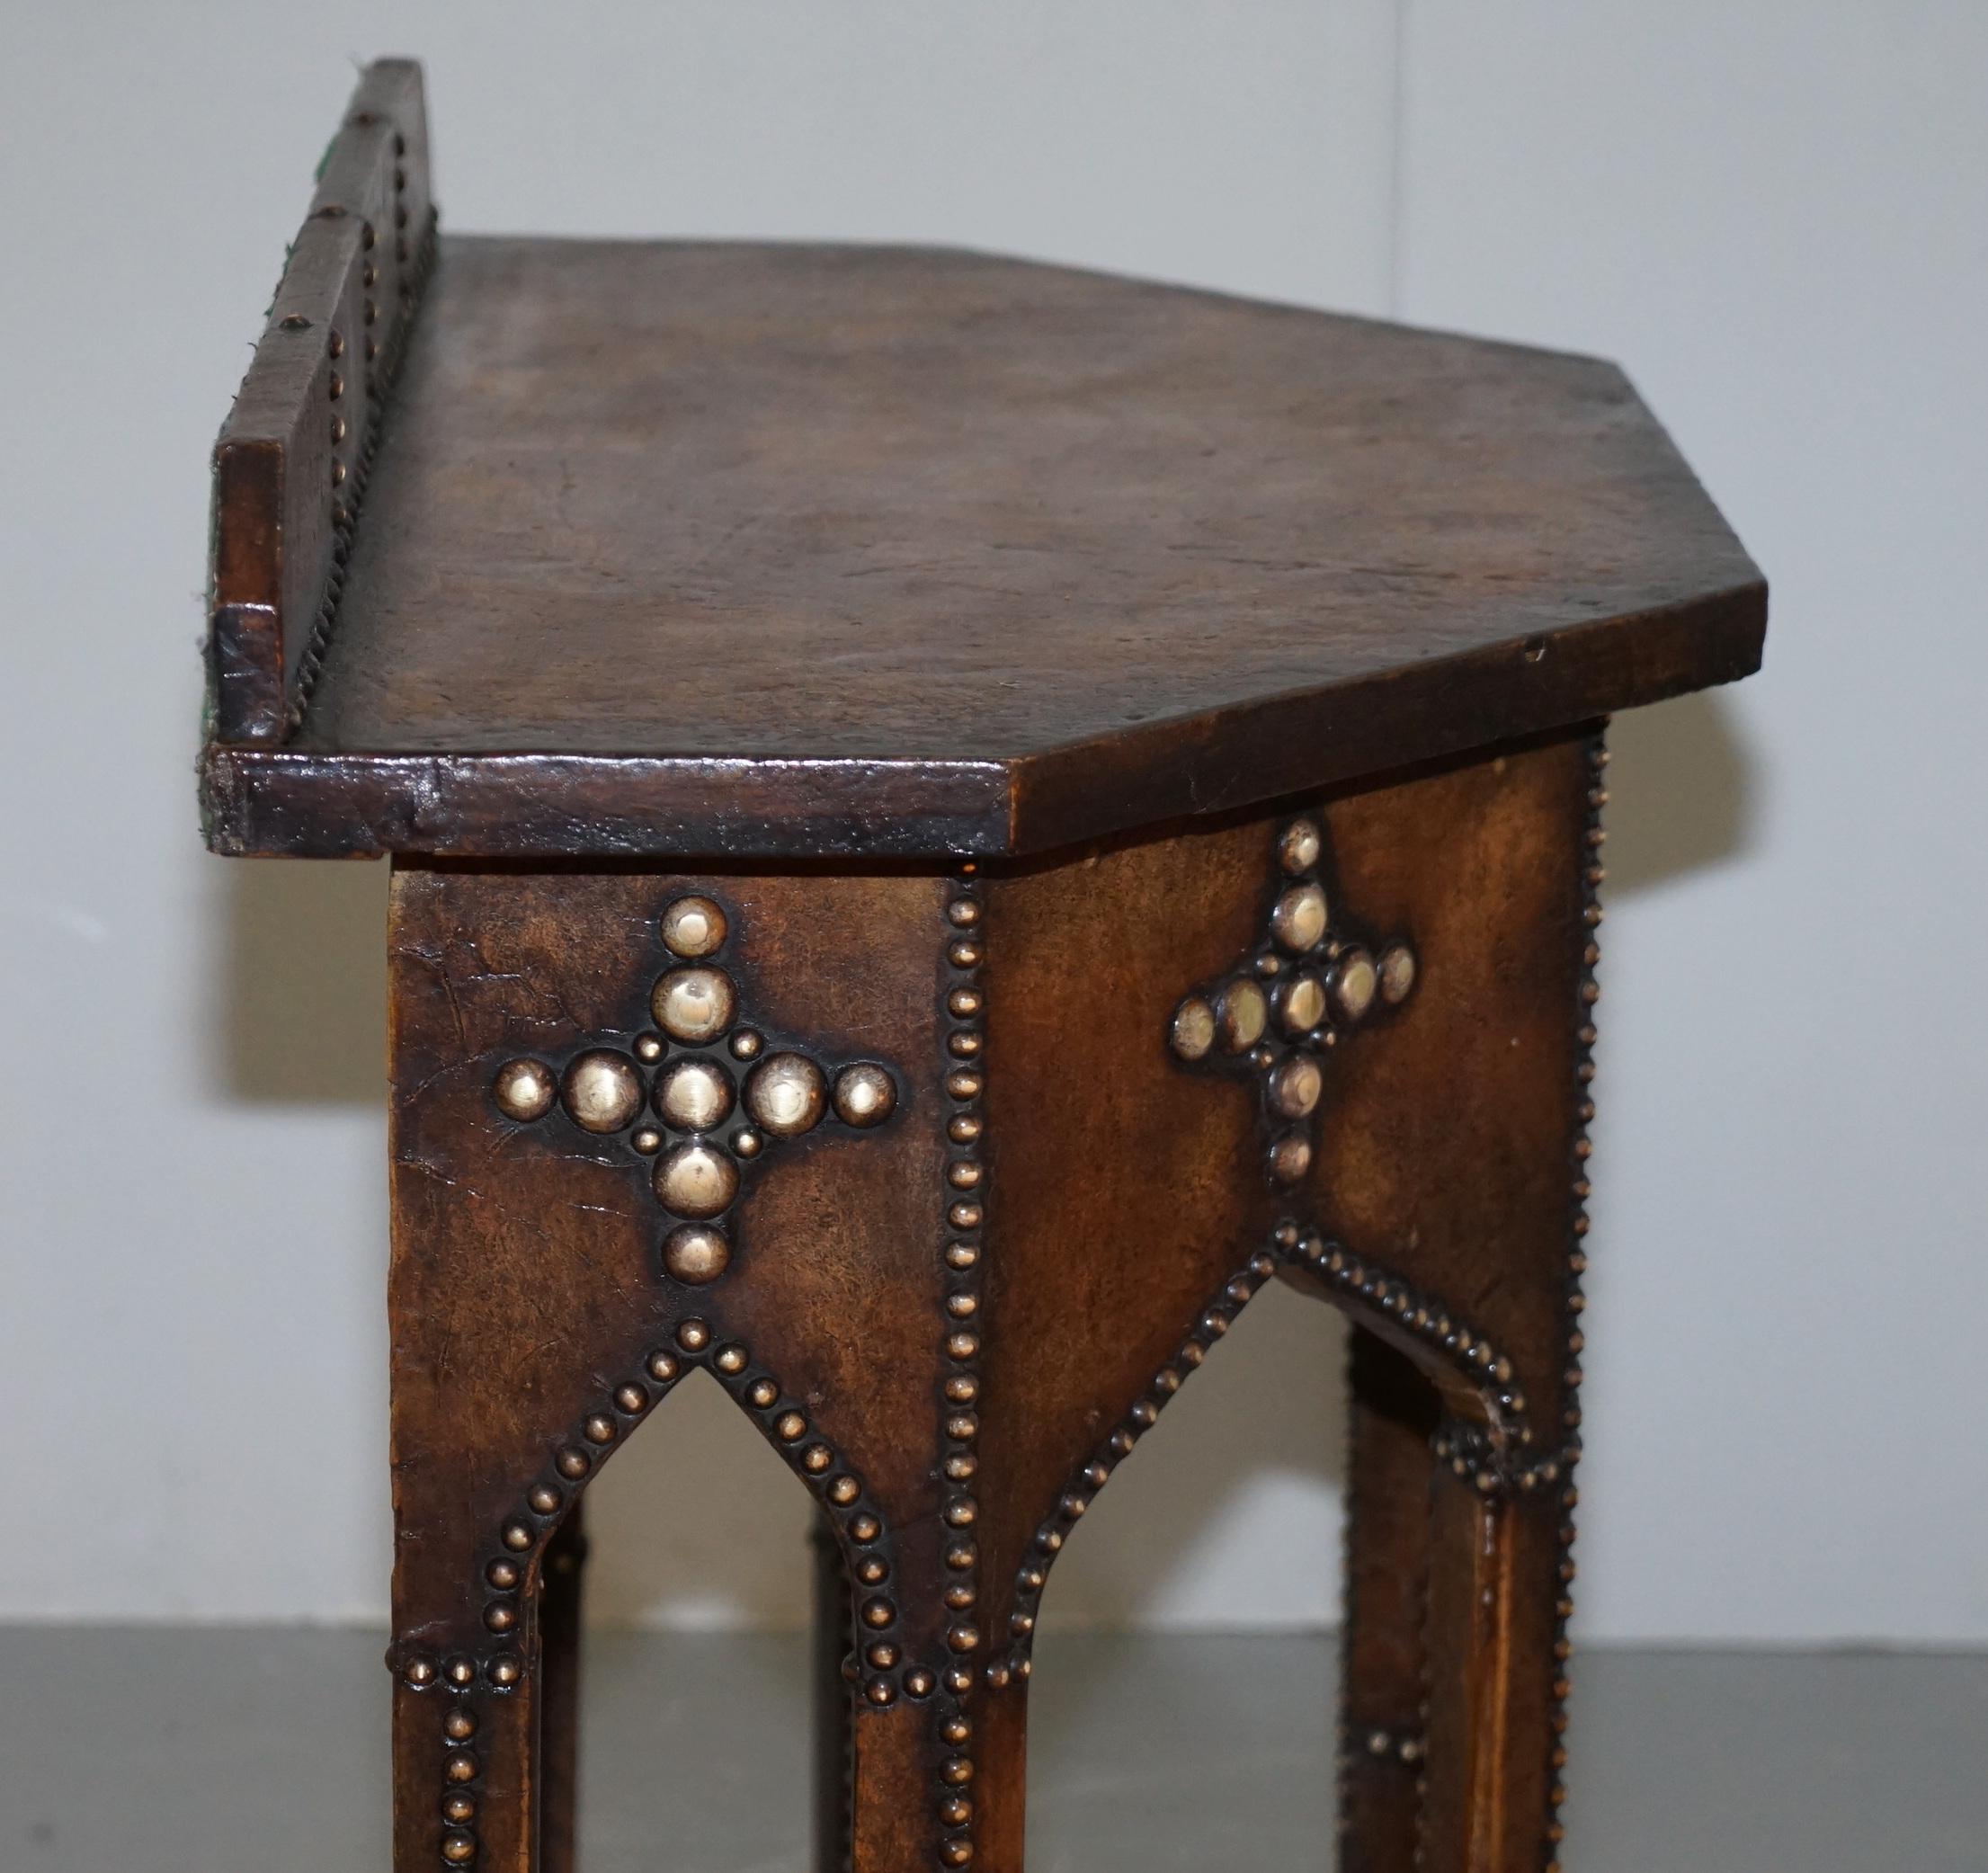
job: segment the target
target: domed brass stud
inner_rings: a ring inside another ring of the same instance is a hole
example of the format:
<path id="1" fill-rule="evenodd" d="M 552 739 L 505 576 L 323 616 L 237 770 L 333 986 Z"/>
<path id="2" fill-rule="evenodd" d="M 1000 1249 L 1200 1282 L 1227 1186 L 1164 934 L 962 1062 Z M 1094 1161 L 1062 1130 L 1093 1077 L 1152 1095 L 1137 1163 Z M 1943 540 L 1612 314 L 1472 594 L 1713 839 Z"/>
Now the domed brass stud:
<path id="1" fill-rule="evenodd" d="M 1252 979 L 1239 978 L 1226 985 L 1217 997 L 1215 1008 L 1217 1036 L 1224 1051 L 1233 1054 L 1244 1053 L 1261 1039 L 1266 1025 L 1269 1007 L 1262 989 Z"/>
<path id="2" fill-rule="evenodd" d="M 732 1110 L 735 1095 L 730 1077 L 718 1066 L 703 1058 L 679 1061 L 659 1078 L 655 1093 L 655 1109 L 671 1125 L 681 1130 L 698 1132 L 709 1131 L 723 1121 Z"/>
<path id="3" fill-rule="evenodd" d="M 738 1188 L 738 1171 L 731 1158 L 704 1144 L 689 1143 L 680 1146 L 657 1160 L 654 1182 L 656 1195 L 668 1209 L 679 1216 L 700 1221 L 720 1214 L 732 1202 Z"/>
<path id="4" fill-rule="evenodd" d="M 560 1508 L 562 1499 L 557 1490 L 550 1485 L 542 1484 L 535 1486 L 528 1494 L 528 1503 L 534 1512 L 543 1515 L 554 1513 Z"/>
<path id="5" fill-rule="evenodd" d="M 686 1351 L 700 1351 L 709 1344 L 710 1330 L 707 1322 L 693 1317 L 682 1323 L 677 1331 L 677 1342 Z"/>
<path id="6" fill-rule="evenodd" d="M 1273 909 L 1270 921 L 1272 932 L 1278 942 L 1292 952 L 1304 952 L 1317 944 L 1325 934 L 1327 921 L 1327 903 L 1323 887 L 1315 882 L 1307 882 L 1285 892 Z"/>
<path id="7" fill-rule="evenodd" d="M 625 1382 L 615 1390 L 614 1402 L 618 1408 L 631 1415 L 637 1414 L 646 1408 L 649 1402 L 647 1394 L 637 1385 Z"/>
<path id="8" fill-rule="evenodd" d="M 409 1662 L 405 1668 L 406 1681 L 412 1687 L 425 1688 L 435 1681 L 436 1668 L 432 1661 L 423 1657 L 416 1657 Z"/>
<path id="9" fill-rule="evenodd" d="M 1270 1173 L 1277 1181 L 1288 1184 L 1298 1182 L 1310 1170 L 1312 1153 L 1310 1143 L 1302 1137 L 1291 1137 L 1279 1140 L 1272 1148 L 1270 1158 Z"/>
<path id="10" fill-rule="evenodd" d="M 1287 1034 L 1298 1035 L 1315 1029 L 1325 1017 L 1327 1005 L 1324 984 L 1315 973 L 1306 970 L 1295 975 L 1281 986 L 1276 1003 L 1279 1022 Z"/>
<path id="11" fill-rule="evenodd" d="M 679 1361 L 666 1351 L 658 1351 L 651 1354 L 647 1363 L 647 1369 L 652 1378 L 661 1383 L 668 1384 L 674 1381 L 680 1371 Z"/>
<path id="12" fill-rule="evenodd" d="M 1288 873 L 1297 875 L 1308 870 L 1318 862 L 1322 848 L 1321 835 L 1316 823 L 1308 818 L 1299 818 L 1290 823 L 1283 832 L 1279 843 L 1279 861 Z"/>
<path id="13" fill-rule="evenodd" d="M 1390 944 L 1383 952 L 1378 962 L 1379 992 L 1382 999 L 1389 1005 L 1397 1005 L 1404 1000 L 1413 986 L 1416 975 L 1416 962 L 1413 953 L 1405 943 Z"/>
<path id="14" fill-rule="evenodd" d="M 880 1708 L 887 1707 L 895 1702 L 897 1690 L 888 1679 L 878 1678 L 869 1681 L 866 1690 L 867 1699 L 874 1706 Z"/>
<path id="15" fill-rule="evenodd" d="M 474 1819 L 476 1812 L 475 1802 L 472 1797 L 459 1790 L 452 1790 L 446 1796 L 442 1805 L 442 1816 L 445 1821 L 459 1825 Z"/>
<path id="16" fill-rule="evenodd" d="M 633 1044 L 633 1050 L 637 1059 L 646 1064 L 653 1065 L 662 1058 L 664 1049 L 664 1043 L 660 1037 L 652 1033 L 644 1033 L 637 1036 Z"/>
<path id="17" fill-rule="evenodd" d="M 825 1492 L 831 1503 L 845 1507 L 856 1501 L 860 1494 L 860 1486 L 854 1477 L 843 1474 L 832 1480 Z"/>
<path id="18" fill-rule="evenodd" d="M 907 1693 L 915 1698 L 928 1698 L 936 1687 L 933 1675 L 927 1668 L 914 1667 L 905 1675 L 905 1688 Z"/>
<path id="19" fill-rule="evenodd" d="M 1170 1043 L 1177 1057 L 1189 1061 L 1199 1060 L 1206 1056 L 1214 1043 L 1216 1033 L 1215 1012 L 1205 1000 L 1198 996 L 1190 996 L 1181 1002 L 1174 1014 L 1170 1032 Z"/>
<path id="20" fill-rule="evenodd" d="M 503 1689 L 513 1688 L 521 1680 L 522 1673 L 522 1664 L 518 1659 L 509 1654 L 501 1654 L 491 1661 L 487 1668 L 492 1683 Z"/>
<path id="21" fill-rule="evenodd" d="M 957 1869 L 970 1865 L 974 1856 L 974 1847 L 971 1839 L 963 1836 L 948 1839 L 941 1844 L 940 1854 L 942 1863 L 949 1868 Z M 999 1681 L 1005 1682 L 1004 1672 Z"/>
<path id="22" fill-rule="evenodd" d="M 475 1681 L 476 1668 L 472 1661 L 466 1657 L 458 1657 L 450 1660 L 445 1669 L 445 1674 L 449 1681 L 459 1688 L 466 1688 Z"/>
<path id="23" fill-rule="evenodd" d="M 698 895 L 676 899 L 662 913 L 661 932 L 665 946 L 675 954 L 689 959 L 700 959 L 714 953 L 725 942 L 728 923 L 722 909 L 713 900 Z"/>
<path id="24" fill-rule="evenodd" d="M 452 1782 L 465 1782 L 474 1779 L 477 1773 L 477 1759 L 472 1753 L 465 1750 L 457 1750 L 448 1753 L 444 1760 L 444 1773 L 447 1779 Z"/>
<path id="25" fill-rule="evenodd" d="M 847 1066 L 838 1074 L 834 1084 L 834 1101 L 837 1117 L 851 1127 L 866 1128 L 878 1124 L 889 1116 L 896 1102 L 896 1089 L 892 1076 L 882 1067 L 867 1062 Z"/>
<path id="26" fill-rule="evenodd" d="M 633 1149 L 640 1155 L 652 1156 L 661 1150 L 664 1140 L 661 1131 L 652 1126 L 645 1126 L 638 1128 L 631 1135 L 629 1142 Z"/>
<path id="27" fill-rule="evenodd" d="M 652 1014 L 660 1026 L 673 1039 L 697 1046 L 716 1039 L 730 1026 L 737 1001 L 731 979 L 721 970 L 708 967 L 686 967 L 670 970 L 655 983 L 651 1000 Z"/>
<path id="28" fill-rule="evenodd" d="M 501 1110 L 514 1121 L 529 1122 L 542 1117 L 550 1108 L 556 1094 L 556 1084 L 551 1070 L 539 1061 L 522 1057 L 506 1063 L 499 1071 L 493 1084 L 493 1093 Z"/>
<path id="29" fill-rule="evenodd" d="M 1296 1054 L 1287 1057 L 1271 1073 L 1269 1084 L 1269 1096 L 1271 1108 L 1281 1116 L 1293 1119 L 1306 1117 L 1317 1106 L 1323 1085 L 1323 1076 L 1315 1061 L 1304 1055 Z"/>
<path id="30" fill-rule="evenodd" d="M 820 1068 L 803 1056 L 789 1053 L 771 1056 L 754 1069 L 746 1083 L 744 1097 L 747 1109 L 764 1129 L 778 1137 L 794 1137 L 811 1129 L 822 1119 L 826 1104 L 825 1083 Z"/>
<path id="31" fill-rule="evenodd" d="M 742 1343 L 731 1342 L 720 1347 L 713 1357 L 713 1364 L 721 1372 L 728 1376 L 736 1376 L 744 1372 L 750 1361 L 747 1349 Z"/>
<path id="32" fill-rule="evenodd" d="M 868 1601 L 863 1604 L 860 1616 L 864 1624 L 873 1629 L 879 1629 L 889 1626 L 896 1617 L 895 1605 L 888 1600 L 879 1596 Z"/>
<path id="33" fill-rule="evenodd" d="M 762 1036 L 753 1030 L 745 1029 L 733 1034 L 728 1043 L 729 1049 L 735 1058 L 747 1060 L 756 1057 L 764 1045 Z"/>
<path id="34" fill-rule="evenodd" d="M 463 1742 L 473 1736 L 477 1727 L 476 1717 L 470 1710 L 459 1707 L 449 1713 L 444 1721 L 444 1734 L 451 1741 Z"/>
<path id="35" fill-rule="evenodd" d="M 512 1591 L 518 1585 L 521 1576 L 517 1564 L 508 1558 L 499 1557 L 489 1562 L 486 1570 L 486 1580 L 493 1588 L 502 1592 Z"/>
<path id="36" fill-rule="evenodd" d="M 882 1556 L 866 1556 L 859 1562 L 856 1570 L 858 1579 L 865 1584 L 874 1585 L 882 1582 L 888 1575 L 888 1565 Z"/>
<path id="37" fill-rule="evenodd" d="M 1328 988 L 1334 1005 L 1344 1020 L 1358 1022 L 1370 1012 L 1378 989 L 1378 975 L 1370 955 L 1363 947 L 1349 946 L 1335 961 L 1328 976 Z"/>
<path id="38" fill-rule="evenodd" d="M 582 1128 L 600 1135 L 619 1132 L 628 1127 L 640 1111 L 644 1095 L 643 1084 L 633 1062 L 621 1053 L 599 1048 L 581 1055 L 569 1065 L 561 1084 L 561 1098 L 569 1116 Z"/>
<path id="39" fill-rule="evenodd" d="M 722 1230 L 705 1225 L 686 1224 L 672 1231 L 664 1240 L 662 1253 L 664 1269 L 673 1279 L 689 1285 L 700 1285 L 715 1280 L 725 1271 L 730 1258 L 729 1242 Z"/>
<path id="40" fill-rule="evenodd" d="M 788 1411 L 776 1419 L 772 1427 L 776 1436 L 783 1442 L 796 1442 L 807 1432 L 807 1421 L 800 1412 Z"/>
<path id="41" fill-rule="evenodd" d="M 588 1440 L 598 1445 L 603 1445 L 614 1440 L 618 1428 L 613 1419 L 603 1413 L 588 1416 L 583 1424 L 583 1433 Z"/>
<path id="42" fill-rule="evenodd" d="M 742 1158 L 750 1159 L 756 1157 L 764 1147 L 764 1135 L 753 1128 L 742 1128 L 732 1135 L 731 1145 L 735 1154 Z"/>
<path id="43" fill-rule="evenodd" d="M 777 1403 L 780 1396 L 779 1387 L 771 1378 L 763 1378 L 756 1380 L 748 1387 L 746 1395 L 748 1401 L 756 1408 L 766 1409 Z M 850 1498 L 853 1501 L 853 1489 Z"/>
<path id="44" fill-rule="evenodd" d="M 474 1859 L 477 1851 L 477 1844 L 473 1835 L 459 1829 L 450 1829 L 443 1834 L 441 1845 L 441 1857 L 447 1862 L 457 1865 L 466 1864 Z"/>

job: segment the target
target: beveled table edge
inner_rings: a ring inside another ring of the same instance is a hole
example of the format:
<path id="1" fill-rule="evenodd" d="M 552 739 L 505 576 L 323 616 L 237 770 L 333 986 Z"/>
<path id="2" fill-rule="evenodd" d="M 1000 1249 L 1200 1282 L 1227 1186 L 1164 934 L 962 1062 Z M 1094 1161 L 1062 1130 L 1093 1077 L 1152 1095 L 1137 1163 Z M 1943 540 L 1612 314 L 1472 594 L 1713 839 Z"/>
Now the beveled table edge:
<path id="1" fill-rule="evenodd" d="M 1767 584 L 1757 579 L 1672 606 L 1571 627 L 1278 698 L 1145 725 L 1115 736 L 1002 760 L 808 759 L 534 752 L 321 751 L 210 742 L 201 751 L 201 791 L 206 843 L 221 854 L 326 857 L 400 854 L 489 859 L 933 859 L 1029 855 L 1134 828 L 1350 782 L 1738 680 L 1760 667 L 1767 616 Z"/>

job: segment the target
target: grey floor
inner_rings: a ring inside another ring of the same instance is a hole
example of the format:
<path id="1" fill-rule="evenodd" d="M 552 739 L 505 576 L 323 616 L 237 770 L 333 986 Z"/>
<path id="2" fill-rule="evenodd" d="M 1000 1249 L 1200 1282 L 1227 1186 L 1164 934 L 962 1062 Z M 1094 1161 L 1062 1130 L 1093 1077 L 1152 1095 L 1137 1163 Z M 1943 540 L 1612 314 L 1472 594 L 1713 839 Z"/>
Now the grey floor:
<path id="1" fill-rule="evenodd" d="M 378 1638 L 347 1632 L 0 1628 L 0 1873 L 385 1873 L 386 1680 Z M 1575 1873 L 1981 1873 L 1988 1859 L 1988 1657 L 1587 1653 L 1578 1663 L 1565 1866 Z M 1331 1792 L 1322 1721 L 1336 1665 L 1331 1640 L 1278 1638 L 1056 1638 L 1045 1643 L 1034 1695 L 1030 1873 L 1108 1873 L 1121 1868 L 1292 1873 L 1329 1864 Z M 807 1864 L 805 1653 L 798 1639 L 607 1635 L 592 1641 L 584 1747 L 586 1873 L 801 1873 Z"/>

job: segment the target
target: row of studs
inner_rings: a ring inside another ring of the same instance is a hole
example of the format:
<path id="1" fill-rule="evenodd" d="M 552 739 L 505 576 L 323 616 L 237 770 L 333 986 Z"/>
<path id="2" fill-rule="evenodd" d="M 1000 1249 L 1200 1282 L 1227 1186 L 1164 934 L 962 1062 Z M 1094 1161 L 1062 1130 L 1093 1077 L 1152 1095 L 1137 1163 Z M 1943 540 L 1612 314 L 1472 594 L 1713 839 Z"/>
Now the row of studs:
<path id="1" fill-rule="evenodd" d="M 1025 1673 L 1040 1597 L 1049 1566 L 1092 1500 L 1193 1369 L 1199 1367 L 1244 1306 L 1284 1262 L 1303 1267 L 1342 1295 L 1389 1317 L 1401 1329 L 1448 1359 L 1471 1384 L 1494 1402 L 1509 1430 L 1510 1447 L 1529 1446 L 1534 1437 L 1512 1363 L 1486 1336 L 1395 1274 L 1324 1239 L 1320 1234 L 1287 1220 L 1273 1231 L 1270 1244 L 1223 1285 L 1169 1364 L 1162 1367 L 1101 1449 L 1083 1467 L 1035 1535 L 1036 1553 L 1018 1572 L 1007 1667 Z M 1472 1430 L 1449 1424 L 1437 1440 L 1436 1454 L 1457 1466 L 1463 1450 L 1462 1468 L 1486 1495 L 1514 1488 L 1529 1493 L 1560 1477 L 1568 1460 L 1563 1452 L 1520 1461 Z"/>
<path id="2" fill-rule="evenodd" d="M 1609 797 L 1603 781 L 1609 757 L 1600 729 L 1587 743 L 1588 786 L 1581 863 L 1584 950 L 1579 990 L 1576 1070 L 1578 1104 L 1573 1168 L 1570 1250 L 1566 1284 L 1566 1353 L 1563 1423 L 1566 1447 L 1557 1534 L 1561 1555 L 1557 1574 L 1549 1717 L 1555 1737 L 1545 1826 L 1549 1857 L 1545 1873 L 1559 1873 L 1558 1846 L 1565 1834 L 1559 1813 L 1566 1797 L 1561 1775 L 1565 1764 L 1565 1702 L 1571 1688 L 1565 1669 L 1572 1653 L 1568 1629 L 1573 1611 L 1572 1590 L 1576 1570 L 1572 1552 L 1578 1494 L 1572 1474 L 1579 1452 L 1581 1363 L 1585 1339 L 1579 1322 L 1585 1307 L 1581 1283 L 1587 1263 L 1584 1242 L 1590 1226 L 1585 1206 L 1591 1191 L 1586 1167 L 1591 1148 L 1586 1130 L 1596 1114 L 1591 1091 L 1595 1071 L 1592 1051 L 1598 1034 L 1591 1012 L 1600 994 L 1594 972 L 1600 958 L 1597 932 L 1604 915 L 1598 897 L 1605 877 L 1601 814 Z"/>
<path id="3" fill-rule="evenodd" d="M 340 603 L 360 508 L 381 440 L 388 397 L 404 358 L 415 312 L 432 272 L 437 251 L 437 222 L 432 212 L 418 254 L 400 289 L 399 313 L 383 345 L 371 334 L 378 309 L 370 297 L 364 303 L 364 355 L 370 366 L 363 430 L 351 467 L 335 453 L 350 430 L 346 415 L 334 408 L 329 419 L 334 450 L 332 472 L 333 546 L 325 590 L 299 665 L 285 720 L 288 731 L 298 727 L 323 665 Z M 327 387 L 329 400 L 335 405 L 343 398 L 344 384 L 337 366 L 345 351 L 344 334 L 334 328 L 327 336 L 327 351 L 334 366 Z M 363 247 L 370 252 L 377 238 L 370 222 L 363 230 Z M 378 277 L 375 264 L 367 260 L 362 279 L 369 285 Z M 401 259 L 406 260 L 406 237 L 396 237 Z M 405 210 L 397 210 L 397 225 L 405 227 Z"/>
<path id="4" fill-rule="evenodd" d="M 596 1465 L 675 1385 L 691 1366 L 705 1363 L 762 1428 L 774 1446 L 823 1499 L 846 1541 L 860 1553 L 851 1572 L 863 1594 L 857 1608 L 857 1619 L 872 1639 L 865 1658 L 874 1672 L 864 1687 L 871 1702 L 883 1705 L 896 1700 L 902 1650 L 889 1635 L 897 1619 L 896 1606 L 880 1589 L 892 1573 L 882 1517 L 863 1498 L 860 1483 L 771 1374 L 754 1369 L 748 1348 L 736 1341 L 719 1341 L 709 1321 L 690 1317 L 677 1325 L 673 1345 L 650 1351 L 641 1378 L 621 1381 L 604 1407 L 591 1413 L 553 1454 L 549 1473 L 530 1486 L 522 1508 L 504 1521 L 485 1569 L 485 1628 L 500 1637 L 516 1629 L 522 1617 L 517 1597 L 527 1575 L 529 1557 L 548 1538 Z"/>
<path id="5" fill-rule="evenodd" d="M 968 861 L 946 906 L 944 1034 L 947 1103 L 944 1366 L 941 1399 L 948 1625 L 947 1698 L 935 1713 L 939 1748 L 937 1808 L 940 1862 L 946 1868 L 965 1868 L 973 1860 L 971 1722 L 963 1701 L 975 1683 L 974 1656 L 979 1649 L 977 1511 L 972 1485 L 978 1466 L 981 1333 L 979 1322 L 987 1189 L 985 1157 L 985 991 L 979 976 L 985 955 L 982 903 L 974 887 L 977 867 Z"/>

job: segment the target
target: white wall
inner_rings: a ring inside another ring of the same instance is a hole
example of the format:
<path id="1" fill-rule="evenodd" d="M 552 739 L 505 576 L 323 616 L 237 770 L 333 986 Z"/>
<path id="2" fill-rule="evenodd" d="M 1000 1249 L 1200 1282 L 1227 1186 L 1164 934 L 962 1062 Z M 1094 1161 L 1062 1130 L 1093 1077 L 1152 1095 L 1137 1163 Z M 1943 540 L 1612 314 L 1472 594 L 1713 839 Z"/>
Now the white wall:
<path id="1" fill-rule="evenodd" d="M 1609 352 L 1625 360 L 1776 583 L 1768 673 L 1758 683 L 1622 722 L 1615 775 L 1582 1560 L 1585 1630 L 1604 1637 L 1988 1639 L 1988 1471 L 1966 1431 L 1974 1350 L 1984 1331 L 1984 899 L 1980 800 L 1988 291 L 1988 24 L 1973 6 L 1426 0 L 922 4 L 376 4 L 316 9 L 177 0 L 175 5 L 11 4 L 0 90 L 9 263 L 0 271 L 0 589 L 6 609 L 0 960 L 14 1033 L 0 1106 L 7 1181 L 0 1418 L 21 1539 L 0 1576 L 0 1618 L 378 1619 L 385 1583 L 379 867 L 227 865 L 199 852 L 192 803 L 207 454 L 358 56 L 407 50 L 429 60 L 440 201 L 456 228 L 885 236 L 954 240 Z M 1086 1522 L 1049 1600 L 1064 1619 L 1322 1623 L 1333 1616 L 1339 1446 L 1333 1316 L 1278 1293 L 1260 1302 Z M 739 1420 L 690 1392 L 602 1479 L 598 1603 L 614 1617 L 783 1622 L 800 1617 L 799 1499 Z"/>

